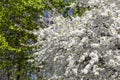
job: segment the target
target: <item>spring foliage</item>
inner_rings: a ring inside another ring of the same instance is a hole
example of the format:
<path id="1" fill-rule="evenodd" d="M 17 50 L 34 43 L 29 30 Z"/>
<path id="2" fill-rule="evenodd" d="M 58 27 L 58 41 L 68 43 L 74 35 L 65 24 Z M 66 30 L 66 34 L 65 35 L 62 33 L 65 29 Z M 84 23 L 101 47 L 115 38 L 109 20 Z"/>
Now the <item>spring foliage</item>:
<path id="1" fill-rule="evenodd" d="M 39 10 L 37 2 L 39 1 L 34 2 L 30 0 L 18 0 L 14 1 L 10 0 L 3 0 L 1 1 L 0 2 L 0 71 L 2 71 L 0 77 L 0 79 L 5 80 L 5 77 L 7 80 L 7 74 L 9 79 L 14 79 L 16 78 L 18 80 L 18 78 L 20 79 L 24 79 L 19 77 L 20 76 L 25 78 L 25 74 L 28 68 L 28 66 L 26 66 L 27 62 L 28 59 L 31 58 L 32 54 L 31 50 L 33 48 L 28 46 L 23 46 L 30 44 L 29 41 L 30 38 L 34 43 L 36 40 L 36 36 L 29 32 L 30 31 L 35 30 L 33 29 L 38 29 L 36 21 L 37 15 L 36 15 Z"/>

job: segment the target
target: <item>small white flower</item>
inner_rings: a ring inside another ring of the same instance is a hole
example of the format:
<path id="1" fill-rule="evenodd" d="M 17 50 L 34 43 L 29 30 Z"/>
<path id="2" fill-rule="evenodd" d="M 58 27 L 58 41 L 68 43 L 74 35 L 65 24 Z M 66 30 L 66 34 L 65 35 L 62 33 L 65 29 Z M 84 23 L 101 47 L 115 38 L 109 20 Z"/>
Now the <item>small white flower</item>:
<path id="1" fill-rule="evenodd" d="M 88 70 L 84 69 L 85 70 L 81 70 L 81 73 L 87 74 L 88 72 Z"/>
<path id="2" fill-rule="evenodd" d="M 74 69 L 71 70 L 76 74 L 77 74 L 77 69 L 76 68 Z"/>

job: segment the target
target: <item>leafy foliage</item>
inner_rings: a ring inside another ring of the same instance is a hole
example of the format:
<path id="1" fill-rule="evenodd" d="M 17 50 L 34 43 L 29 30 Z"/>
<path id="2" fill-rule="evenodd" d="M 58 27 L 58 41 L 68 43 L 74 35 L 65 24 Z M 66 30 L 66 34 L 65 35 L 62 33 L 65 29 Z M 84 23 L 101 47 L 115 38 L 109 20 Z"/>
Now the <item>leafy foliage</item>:
<path id="1" fill-rule="evenodd" d="M 17 80 L 20 79 L 20 75 L 25 75 L 25 73 L 27 69 L 28 66 L 26 66 L 28 60 L 32 54 L 29 54 L 33 52 L 31 51 L 32 47 L 26 46 L 21 45 L 24 44 L 26 45 L 29 44 L 28 40 L 31 39 L 35 44 L 36 40 L 36 36 L 31 33 L 28 32 L 31 31 L 35 29 L 38 29 L 36 21 L 36 19 L 38 15 L 36 15 L 39 10 L 37 3 L 37 1 L 35 2 L 31 2 L 31 0 L 18 0 L 14 1 L 8 0 L 10 1 L 1 1 L 0 4 L 1 7 L 0 8 L 0 41 L 0 70 L 3 69 L 8 68 L 10 69 L 5 69 L 7 70 L 2 73 L 5 74 L 9 74 L 10 72 L 14 73 L 14 74 L 10 74 L 10 76 L 14 76 L 12 75 L 17 74 L 13 77 L 17 76 L 16 77 Z M 12 72 L 11 69 L 11 68 L 14 68 Z M 7 72 L 7 73 L 4 72 L 8 71 Z M 11 79 L 13 78 L 11 77 L 10 77 Z"/>

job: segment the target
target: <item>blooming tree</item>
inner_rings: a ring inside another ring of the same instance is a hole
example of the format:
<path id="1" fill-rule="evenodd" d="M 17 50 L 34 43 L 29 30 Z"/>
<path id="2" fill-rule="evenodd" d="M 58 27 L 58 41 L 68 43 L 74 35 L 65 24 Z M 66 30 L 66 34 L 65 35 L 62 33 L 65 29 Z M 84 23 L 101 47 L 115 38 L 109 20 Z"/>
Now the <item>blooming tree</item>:
<path id="1" fill-rule="evenodd" d="M 120 8 L 115 2 L 111 3 L 110 0 L 77 0 L 75 5 L 77 4 L 82 7 L 90 7 L 90 10 L 86 11 L 83 16 L 79 17 L 80 16 L 72 17 L 72 13 L 69 13 L 72 19 L 66 18 L 59 14 L 55 16 L 49 18 L 48 21 L 53 21 L 53 24 L 48 23 L 46 28 L 42 29 L 41 27 L 38 31 L 34 32 L 34 34 L 38 35 L 38 42 L 36 43 L 38 52 L 34 53 L 36 63 L 36 67 L 38 67 L 38 74 L 42 79 L 57 80 L 59 79 L 62 80 L 106 80 L 104 79 L 111 80 L 116 80 L 120 79 Z M 69 12 L 73 12 L 71 8 Z M 42 17 L 40 20 L 42 21 Z"/>

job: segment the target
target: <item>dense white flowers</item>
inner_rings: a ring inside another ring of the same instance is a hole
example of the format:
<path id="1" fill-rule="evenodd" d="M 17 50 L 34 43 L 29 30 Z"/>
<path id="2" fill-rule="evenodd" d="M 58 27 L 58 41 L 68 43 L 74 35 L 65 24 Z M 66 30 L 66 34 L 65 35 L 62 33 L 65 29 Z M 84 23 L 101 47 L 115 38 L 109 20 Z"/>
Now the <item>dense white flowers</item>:
<path id="1" fill-rule="evenodd" d="M 43 79 L 52 80 L 104 80 L 119 80 L 120 78 L 120 9 L 115 5 L 117 4 L 108 2 L 110 0 L 79 0 L 79 4 L 84 7 L 89 6 L 92 8 L 90 10 L 85 12 L 84 16 L 78 17 L 79 16 L 73 17 L 72 16 L 72 21 L 67 18 L 65 18 L 60 15 L 51 17 L 50 21 L 51 20 L 53 20 L 54 24 L 48 26 L 48 28 L 42 29 L 40 27 L 40 30 L 34 33 L 38 35 L 38 42 L 36 43 L 38 46 L 38 52 L 34 53 L 35 57 L 35 59 L 37 62 L 36 67 L 39 67 L 40 72 L 38 75 L 42 77 Z"/>
<path id="2" fill-rule="evenodd" d="M 89 7 L 87 6 L 92 7 L 98 7 L 102 5 L 105 1 L 106 0 L 76 0 L 79 4 L 80 6 L 85 7 Z"/>

